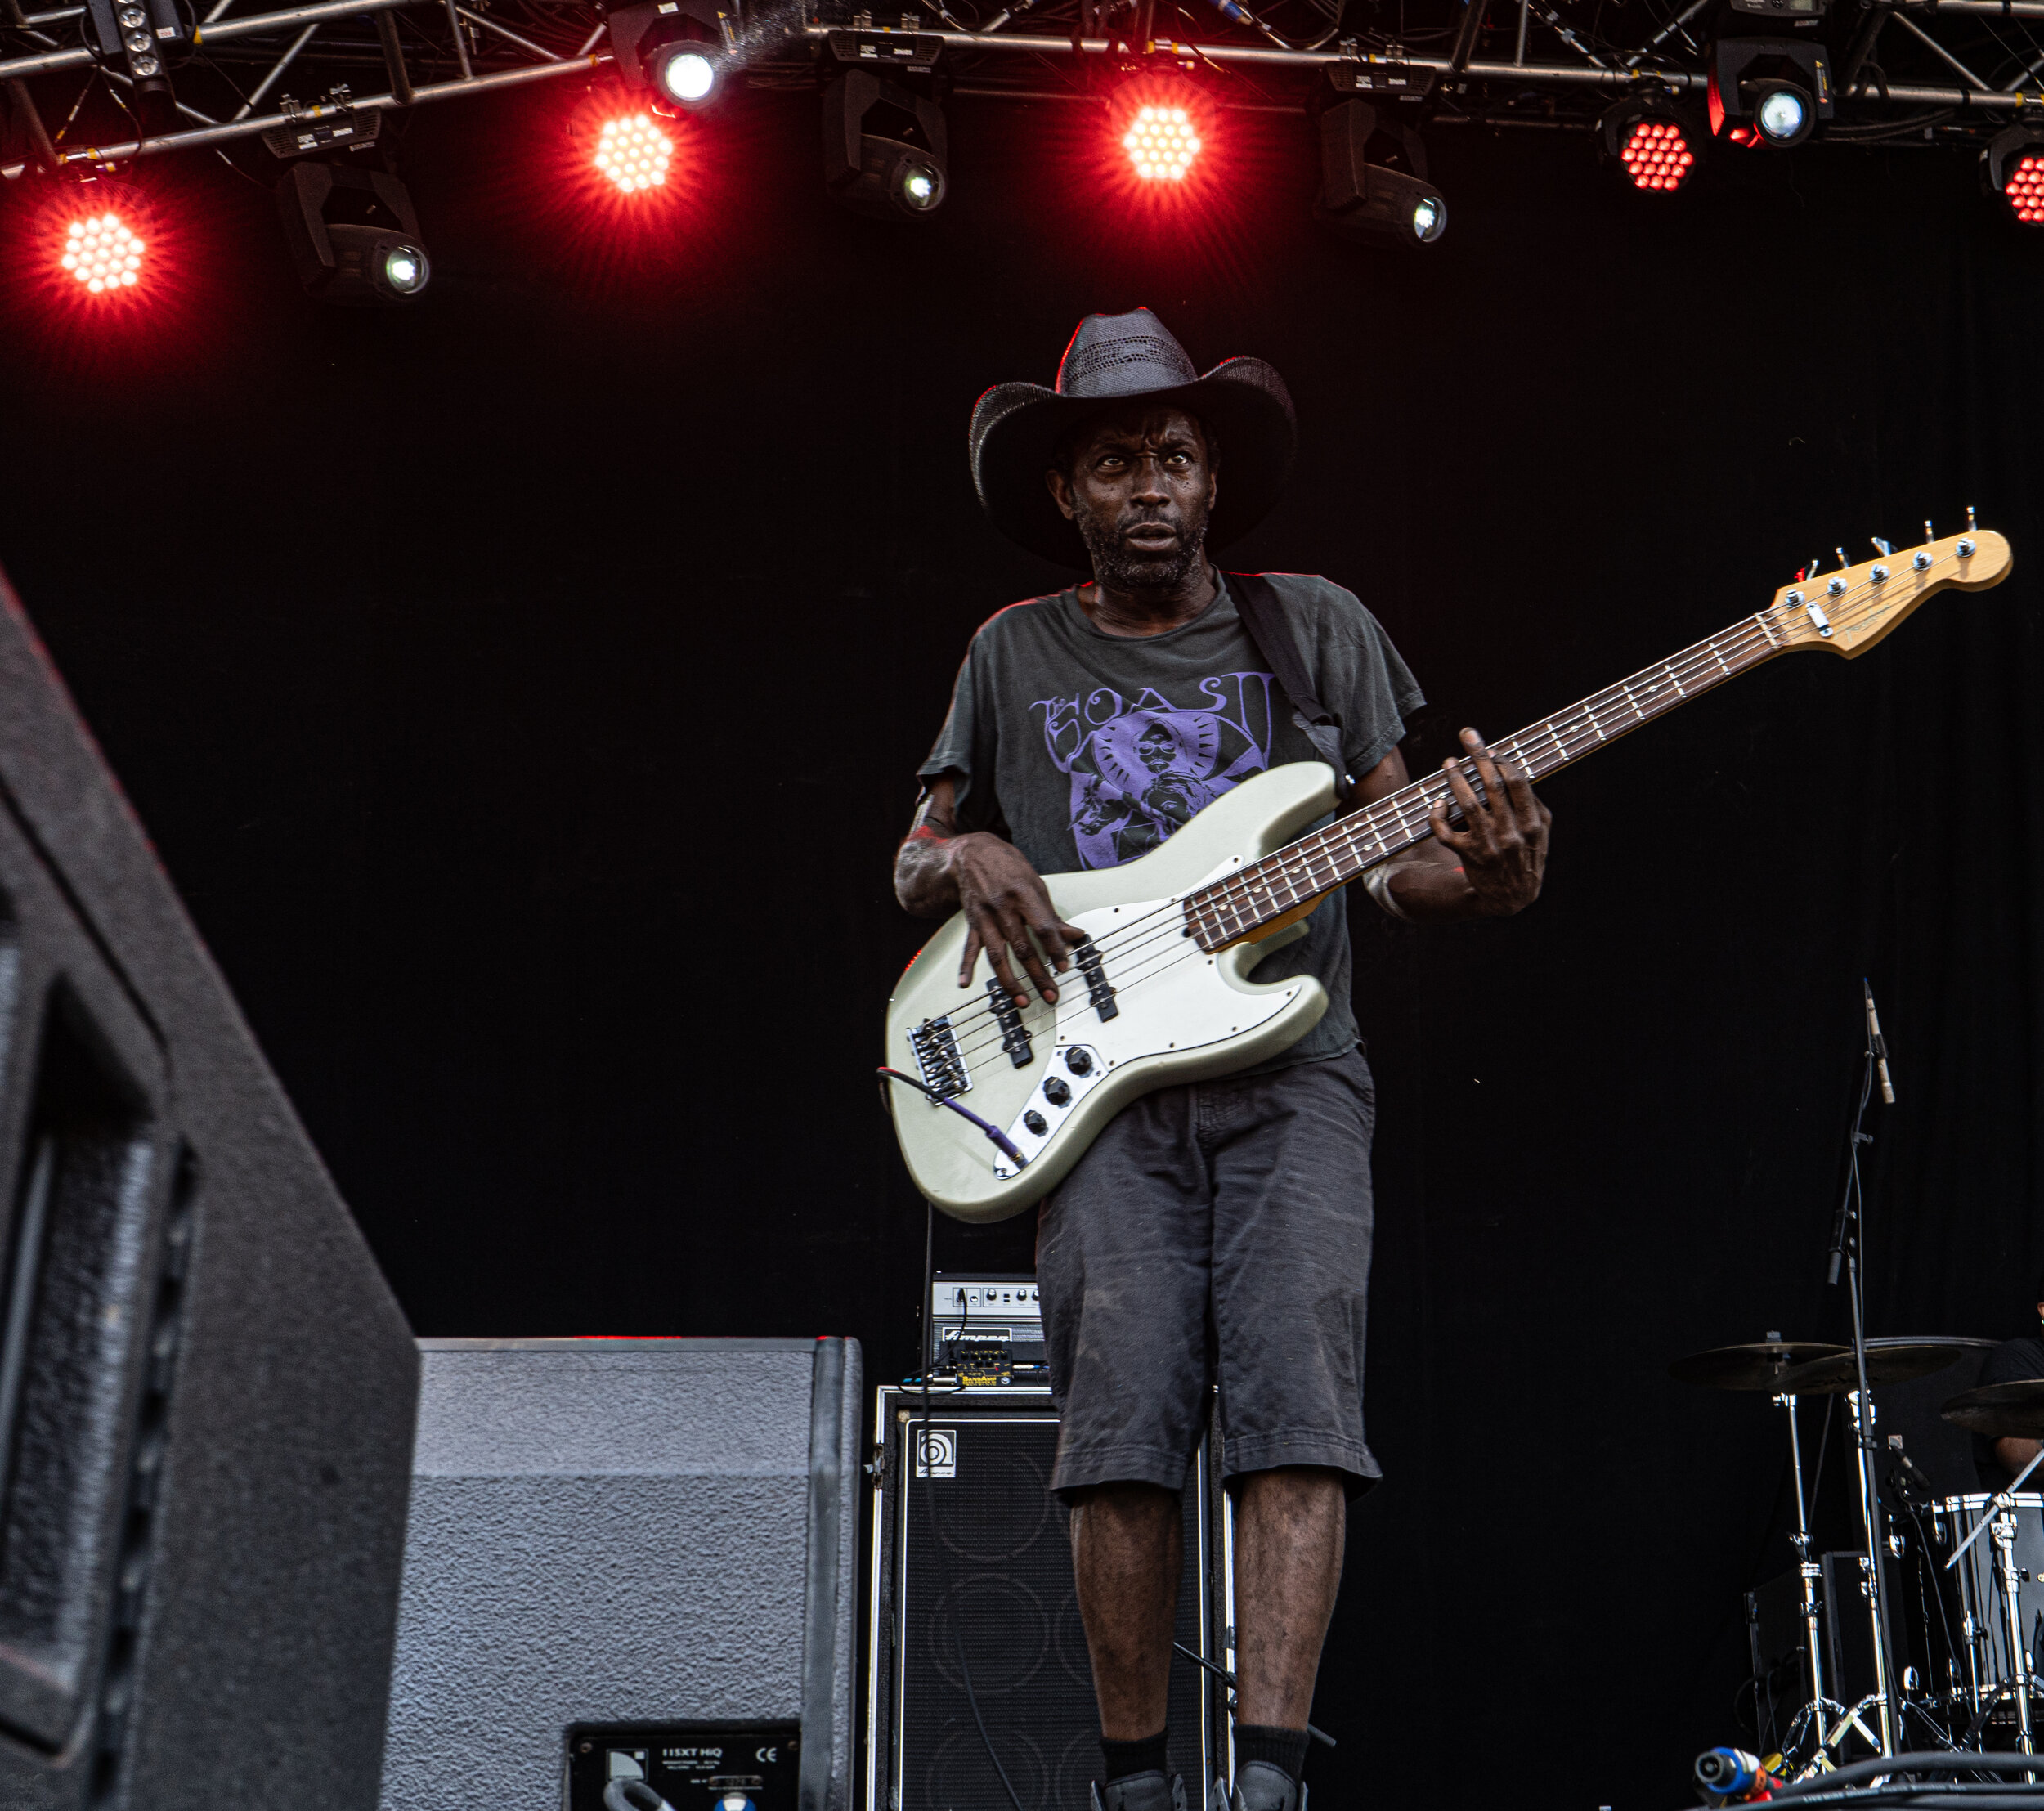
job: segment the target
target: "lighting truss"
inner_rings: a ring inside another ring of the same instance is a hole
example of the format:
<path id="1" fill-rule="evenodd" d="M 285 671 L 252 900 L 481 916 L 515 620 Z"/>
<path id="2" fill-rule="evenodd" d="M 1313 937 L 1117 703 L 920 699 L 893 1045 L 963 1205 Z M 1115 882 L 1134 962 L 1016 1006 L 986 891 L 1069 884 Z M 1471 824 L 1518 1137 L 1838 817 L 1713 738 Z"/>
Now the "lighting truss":
<path id="1" fill-rule="evenodd" d="M 912 10 L 886 15 L 854 8 L 867 0 L 728 0 L 734 81 L 760 88 L 818 87 L 823 73 L 861 61 L 893 69 L 942 61 L 952 96 L 1065 100 L 1101 107 L 1130 71 L 1177 72 L 1199 83 L 1212 108 L 1306 109 L 1330 70 L 1387 99 L 1407 95 L 1424 129 L 1468 123 L 1591 132 L 1616 99 L 1644 88 L 1701 102 L 1707 83 L 1706 0 L 1652 0 L 1622 15 L 1577 0 L 1260 0 L 1254 11 L 1235 0 L 897 0 Z M 253 0 L 212 0 L 176 75 L 176 128 L 138 138 L 124 70 L 95 59 L 80 4 L 28 11 L 36 0 L 0 0 L 0 177 L 91 173 L 175 151 L 222 147 L 271 130 L 344 132 L 365 115 L 534 83 L 589 78 L 612 63 L 604 16 L 589 0 L 330 0 L 238 12 Z M 2038 99 L 2044 62 L 2044 0 L 1831 0 L 1822 28 L 1834 63 L 1837 114 L 1813 142 L 1983 144 Z M 1603 36 L 1597 22 L 1656 10 L 1628 43 Z"/>

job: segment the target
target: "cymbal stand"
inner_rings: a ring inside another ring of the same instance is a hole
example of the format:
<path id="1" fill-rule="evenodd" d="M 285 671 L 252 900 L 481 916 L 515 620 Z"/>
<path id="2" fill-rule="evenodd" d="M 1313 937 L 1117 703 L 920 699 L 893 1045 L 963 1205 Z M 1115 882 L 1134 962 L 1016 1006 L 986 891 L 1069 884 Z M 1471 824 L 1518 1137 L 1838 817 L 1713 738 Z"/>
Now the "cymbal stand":
<path id="1" fill-rule="evenodd" d="M 1882 1544 L 1874 1409 L 1866 1373 L 1863 1275 L 1860 1262 L 1863 1201 L 1859 1161 L 1862 1146 L 1873 1141 L 1861 1128 L 1873 1087 L 1877 1060 L 1885 1065 L 1885 1053 L 1877 1051 L 1870 1003 L 1862 1083 L 1849 1136 L 1847 1172 L 1829 1253 L 1827 1284 L 1836 1286 L 1843 1262 L 1851 1302 L 1857 1389 L 1849 1395 L 1852 1436 L 1855 1442 L 1865 1553 L 1865 1585 L 1868 1598 L 1882 1756 L 1895 1754 L 1901 1717 L 1889 1634 L 1887 1595 L 1881 1563 Z"/>
<path id="2" fill-rule="evenodd" d="M 1835 1750 L 1849 1731 L 1856 1729 L 1870 1746 L 1877 1746 L 1876 1739 L 1862 1719 L 1861 1713 L 1879 1703 L 1878 1693 L 1869 1693 L 1853 1707 L 1833 1706 L 1841 1710 L 1838 1719 L 1827 1733 L 1822 1731 L 1820 1717 L 1818 1728 L 1821 1739 L 1820 1754 Z"/>
<path id="3" fill-rule="evenodd" d="M 1797 1554 L 1813 1715 L 1821 1737 L 1823 1711 L 1827 1704 L 1819 1634 L 1820 1614 L 1818 1592 L 1821 1569 L 1811 1556 L 1795 1396 L 1786 1393 L 1773 1399 L 1787 1410 L 1791 1445 L 1792 1472 L 1796 1505 L 1796 1531 L 1790 1538 Z"/>
<path id="4" fill-rule="evenodd" d="M 2032 1686 L 2030 1661 L 2026 1648 L 2014 1547 L 2017 1530 L 2015 1513 L 2012 1508 L 1992 1511 L 1993 1539 L 1997 1549 L 1997 1565 L 2002 1590 L 2010 1640 L 2010 1687 L 2016 1706 L 2018 1749 L 2024 1754 L 2033 1753 L 2029 1702 Z"/>
<path id="5" fill-rule="evenodd" d="M 1990 1531 L 1997 1550 L 1995 1565 L 2002 1596 L 2009 1641 L 2009 1666 L 2015 1677 L 2005 1682 L 1975 1717 L 1975 1729 L 1983 1725 L 2000 1696 L 2013 1691 L 2016 1706 L 2018 1750 L 2026 1754 L 2034 1752 L 2029 1700 L 2036 1683 L 2023 1626 L 2018 1571 L 2014 1553 L 2017 1522 L 2015 1495 L 2044 1459 L 2044 1449 L 2041 1449 L 2009 1485 L 1990 1498 L 1975 1526 L 1944 1562 L 1943 1570 L 1950 1571 L 1982 1535 Z"/>
<path id="6" fill-rule="evenodd" d="M 1855 1343 L 1861 1360 L 1860 1389 L 1848 1394 L 1851 1434 L 1858 1450 L 1858 1477 L 1865 1553 L 1862 1562 L 1871 1630 L 1882 1755 L 1895 1754 L 1901 1718 L 1889 1640 L 1886 1584 L 1881 1564 L 1881 1513 L 1875 1463 L 1875 1410 L 1865 1381 L 1863 1338 L 1855 1312 Z M 1857 1310 L 1858 1277 L 1853 1279 Z"/>

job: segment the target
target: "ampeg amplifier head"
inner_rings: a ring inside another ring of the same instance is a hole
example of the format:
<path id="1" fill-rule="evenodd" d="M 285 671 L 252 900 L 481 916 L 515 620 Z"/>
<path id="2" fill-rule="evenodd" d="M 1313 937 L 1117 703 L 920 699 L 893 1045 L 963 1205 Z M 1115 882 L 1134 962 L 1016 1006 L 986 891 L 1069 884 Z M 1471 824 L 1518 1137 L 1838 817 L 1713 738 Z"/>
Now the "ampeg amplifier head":
<path id="1" fill-rule="evenodd" d="M 925 1362 L 931 1374 L 955 1378 L 963 1388 L 993 1387 L 1020 1384 L 1048 1387 L 1049 1377 L 1036 1277 L 1028 1273 L 953 1273 L 935 1272 L 926 1324 L 930 1331 Z"/>

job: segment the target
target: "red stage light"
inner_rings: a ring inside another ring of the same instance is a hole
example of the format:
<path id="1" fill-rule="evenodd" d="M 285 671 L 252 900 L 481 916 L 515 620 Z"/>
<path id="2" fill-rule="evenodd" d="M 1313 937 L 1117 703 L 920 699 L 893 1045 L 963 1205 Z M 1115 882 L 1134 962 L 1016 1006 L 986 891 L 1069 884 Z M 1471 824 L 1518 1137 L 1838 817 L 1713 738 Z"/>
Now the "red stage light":
<path id="1" fill-rule="evenodd" d="M 1680 187 L 1690 175 L 1696 159 L 1679 124 L 1671 119 L 1644 119 L 1635 123 L 1619 155 L 1626 171 L 1638 189 L 1671 191 Z"/>
<path id="2" fill-rule="evenodd" d="M 1202 141 L 1186 107 L 1167 103 L 1142 105 L 1133 114 L 1122 141 L 1136 177 L 1144 181 L 1182 181 L 1202 148 Z"/>
<path id="3" fill-rule="evenodd" d="M 2044 155 L 2025 155 L 2008 171 L 2003 190 L 2019 221 L 2026 223 L 2044 222 Z"/>
<path id="4" fill-rule="evenodd" d="M 596 168 L 622 192 L 627 194 L 666 184 L 674 150 L 673 140 L 646 113 L 612 119 L 601 127 L 594 161 Z"/>
<path id="5" fill-rule="evenodd" d="M 145 244 L 116 211 L 111 210 L 69 221 L 65 231 L 60 267 L 72 279 L 92 295 L 120 293 L 138 285 Z"/>

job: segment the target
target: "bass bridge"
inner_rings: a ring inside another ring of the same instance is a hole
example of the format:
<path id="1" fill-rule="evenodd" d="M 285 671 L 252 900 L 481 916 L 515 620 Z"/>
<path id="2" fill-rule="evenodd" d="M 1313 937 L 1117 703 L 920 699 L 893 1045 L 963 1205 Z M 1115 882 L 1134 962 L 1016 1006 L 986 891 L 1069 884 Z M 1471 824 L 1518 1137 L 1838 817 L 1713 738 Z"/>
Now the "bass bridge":
<path id="1" fill-rule="evenodd" d="M 933 1107 L 941 1101 L 971 1090 L 970 1074 L 958 1048 L 949 1016 L 926 1020 L 908 1032 L 908 1041 L 930 1093 L 925 1097 Z"/>

